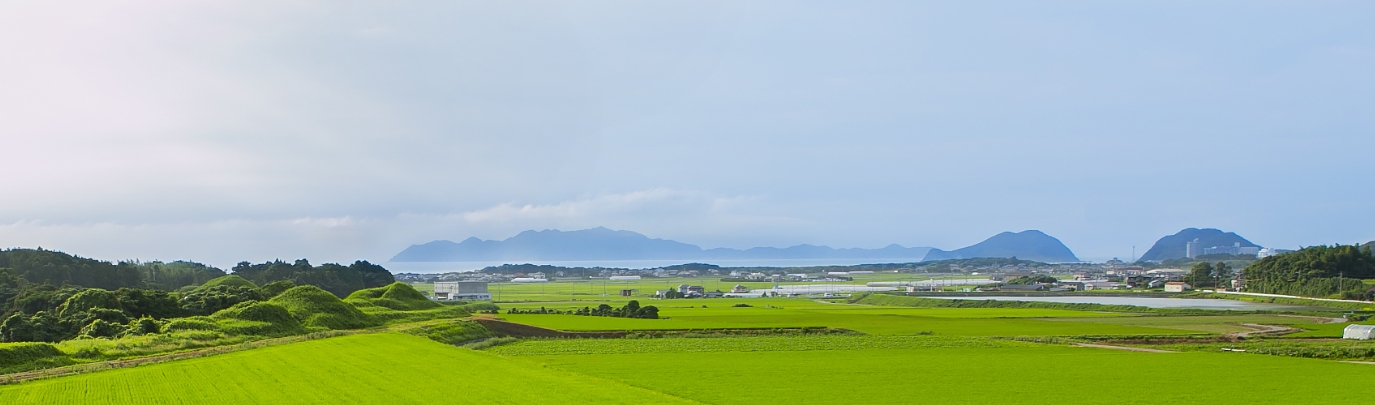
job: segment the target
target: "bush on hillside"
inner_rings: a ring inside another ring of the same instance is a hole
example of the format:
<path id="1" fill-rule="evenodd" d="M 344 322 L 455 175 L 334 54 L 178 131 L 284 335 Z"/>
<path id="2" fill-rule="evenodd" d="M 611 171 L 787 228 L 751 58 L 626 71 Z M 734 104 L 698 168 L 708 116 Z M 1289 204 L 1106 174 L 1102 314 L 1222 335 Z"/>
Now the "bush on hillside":
<path id="1" fill-rule="evenodd" d="M 114 338 L 124 333 L 127 329 L 123 324 L 115 323 L 99 319 L 95 319 L 81 329 L 78 338 Z"/>
<path id="2" fill-rule="evenodd" d="M 356 291 L 348 296 L 347 302 L 360 306 L 376 305 L 390 309 L 403 311 L 428 309 L 440 307 L 441 305 L 430 300 L 408 284 L 400 282 L 396 282 L 383 287 L 371 288 Z"/>
<path id="3" fill-rule="evenodd" d="M 154 319 L 150 317 L 144 317 L 130 321 L 125 334 L 134 335 L 157 334 L 161 329 L 161 325 Z"/>
<path id="4" fill-rule="evenodd" d="M 296 286 L 296 284 L 288 280 L 281 280 L 265 284 L 258 289 L 265 299 L 269 299 L 278 295 L 287 290 Z"/>
<path id="5" fill-rule="evenodd" d="M 304 331 L 299 321 L 292 316 L 286 309 L 280 305 L 264 302 L 251 301 L 239 304 L 211 315 L 216 321 L 221 330 L 232 335 L 280 336 L 300 333 Z"/>
<path id="6" fill-rule="evenodd" d="M 47 343 L 37 343 L 27 342 L 25 343 L 12 343 L 0 344 L 0 369 L 4 369 L 53 357 L 63 356 L 62 352 L 52 345 Z"/>
<path id="7" fill-rule="evenodd" d="M 219 330 L 218 326 L 214 320 L 208 317 L 199 316 L 193 317 L 172 319 L 162 326 L 161 333 L 168 333 L 182 331 L 192 331 L 196 330 L 207 331 Z"/>
<path id="8" fill-rule="evenodd" d="M 355 307 L 345 303 L 333 294 L 317 287 L 309 285 L 305 285 L 292 288 L 273 298 L 267 302 L 283 307 L 306 328 L 345 329 L 353 329 L 376 325 L 380 322 L 365 314 Z"/>
<path id="9" fill-rule="evenodd" d="M 490 302 L 478 302 L 463 305 L 462 308 L 470 312 L 477 313 L 487 312 L 494 313 L 500 310 L 499 306 Z"/>
<path id="10" fill-rule="evenodd" d="M 65 318 L 73 315 L 78 312 L 88 312 L 92 309 L 97 308 L 103 308 L 123 311 L 117 297 L 114 293 L 106 290 L 93 288 L 84 290 L 71 296 L 58 307 L 56 315 L 60 318 Z"/>
<path id="11" fill-rule="evenodd" d="M 256 287 L 225 285 L 218 285 L 203 289 L 198 289 L 183 297 L 180 304 L 183 310 L 193 315 L 208 315 L 233 306 L 240 303 L 250 301 L 261 301 L 265 299 Z"/>
<path id="12" fill-rule="evenodd" d="M 413 335 L 425 337 L 438 342 L 454 345 L 461 344 L 472 341 L 492 337 L 493 333 L 487 328 L 476 322 L 463 320 L 435 325 L 428 325 L 404 331 Z"/>
<path id="13" fill-rule="evenodd" d="M 224 286 L 243 287 L 257 289 L 258 285 L 244 278 L 237 275 L 228 275 L 212 279 L 197 287 L 192 291 L 199 291 L 218 286 Z"/>
<path id="14" fill-rule="evenodd" d="M 121 309 L 131 318 L 151 317 L 157 319 L 162 319 L 180 317 L 185 315 L 177 296 L 171 293 L 163 291 L 126 288 L 122 288 L 114 292 Z"/>

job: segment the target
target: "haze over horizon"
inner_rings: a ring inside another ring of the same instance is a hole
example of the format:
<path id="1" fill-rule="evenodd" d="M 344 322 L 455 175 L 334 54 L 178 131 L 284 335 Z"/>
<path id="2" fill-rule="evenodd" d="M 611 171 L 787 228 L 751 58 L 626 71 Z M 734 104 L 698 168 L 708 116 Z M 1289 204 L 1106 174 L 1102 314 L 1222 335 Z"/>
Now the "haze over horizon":
<path id="1" fill-rule="evenodd" d="M 1086 261 L 1141 254 L 1159 238 L 1192 227 L 1233 231 L 1263 246 L 1283 247 L 1375 241 L 1375 220 L 1364 214 L 1375 192 L 1362 184 L 1375 139 L 1375 54 L 1375 3 L 1347 1 L 1260 4 L 1252 2 L 978 3 L 702 1 L 688 2 L 421 2 L 394 4 L 258 1 L 211 3 L 111 1 L 95 3 L 5 2 L 0 11 L 0 143 L 8 153 L 0 161 L 0 247 L 42 247 L 100 259 L 193 260 L 224 267 L 243 260 L 384 261 L 409 245 L 441 239 L 504 239 L 525 230 L 611 227 L 712 248 L 808 245 L 873 249 L 893 244 L 951 249 L 971 245 L 1000 232 L 1036 229 L 1055 236 Z"/>

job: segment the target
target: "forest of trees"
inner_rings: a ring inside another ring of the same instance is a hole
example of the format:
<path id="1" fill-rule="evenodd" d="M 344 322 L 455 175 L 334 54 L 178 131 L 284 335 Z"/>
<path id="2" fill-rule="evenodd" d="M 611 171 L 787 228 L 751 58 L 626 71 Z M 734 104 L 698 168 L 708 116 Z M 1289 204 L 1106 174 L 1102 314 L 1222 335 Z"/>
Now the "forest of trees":
<path id="1" fill-rule="evenodd" d="M 383 267 L 364 261 L 357 261 L 348 266 L 331 263 L 313 267 L 306 259 L 300 259 L 291 264 L 280 260 L 258 264 L 252 264 L 248 262 L 240 262 L 232 269 L 233 273 L 258 285 L 264 285 L 277 281 L 290 281 L 297 285 L 313 285 L 330 292 L 342 298 L 353 292 L 361 289 L 385 286 L 395 281 L 393 275 Z"/>
<path id="2" fill-rule="evenodd" d="M 122 288 L 153 288 L 167 290 L 175 290 L 185 286 L 196 285 L 226 274 L 223 270 L 198 263 L 178 261 L 172 263 L 123 261 L 114 263 L 41 249 L 18 249 L 0 250 L 0 268 L 9 269 L 12 274 L 31 284 L 72 285 L 111 290 Z"/>
<path id="3" fill-rule="evenodd" d="M 347 266 L 332 263 L 314 266 L 304 259 L 289 263 L 278 261 L 257 264 L 241 263 L 234 268 L 234 277 L 226 277 L 226 272 L 214 267 L 192 262 L 106 262 L 43 249 L 12 249 L 0 251 L 0 341 L 59 341 L 79 336 L 104 337 L 140 330 L 140 325 L 155 325 L 154 320 L 210 314 L 246 301 L 262 301 L 297 285 L 314 285 L 342 298 L 359 289 L 386 286 L 394 281 L 392 274 L 382 267 L 362 260 Z"/>
<path id="4" fill-rule="evenodd" d="M 1242 274 L 1248 291 L 1314 297 L 1334 297 L 1370 300 L 1372 295 L 1367 285 L 1361 280 L 1375 278 L 1375 257 L 1372 253 L 1370 243 L 1363 246 L 1350 245 L 1312 246 L 1293 252 L 1264 258 L 1244 268 Z"/>

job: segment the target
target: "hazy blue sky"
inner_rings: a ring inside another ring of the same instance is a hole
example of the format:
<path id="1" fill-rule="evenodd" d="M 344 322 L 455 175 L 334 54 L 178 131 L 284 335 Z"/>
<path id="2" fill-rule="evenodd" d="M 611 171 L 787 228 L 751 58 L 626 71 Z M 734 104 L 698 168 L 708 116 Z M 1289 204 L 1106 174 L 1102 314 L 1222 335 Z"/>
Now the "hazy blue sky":
<path id="1" fill-rule="evenodd" d="M 506 238 L 523 229 L 610 227 L 717 248 L 815 243 L 837 247 L 926 246 L 955 249 L 1005 230 L 1039 229 L 1059 238 L 1084 259 L 1141 254 L 1158 238 L 1186 227 L 1215 227 L 1239 233 L 1262 245 L 1282 247 L 1375 240 L 1371 155 L 1375 142 L 1375 1 L 799 2 L 731 1 L 633 2 L 444 1 L 440 2 L 244 1 L 0 2 L 0 246 L 51 248 L 104 259 L 192 259 L 216 264 L 307 257 L 315 261 L 385 260 L 408 245 L 437 239 Z"/>

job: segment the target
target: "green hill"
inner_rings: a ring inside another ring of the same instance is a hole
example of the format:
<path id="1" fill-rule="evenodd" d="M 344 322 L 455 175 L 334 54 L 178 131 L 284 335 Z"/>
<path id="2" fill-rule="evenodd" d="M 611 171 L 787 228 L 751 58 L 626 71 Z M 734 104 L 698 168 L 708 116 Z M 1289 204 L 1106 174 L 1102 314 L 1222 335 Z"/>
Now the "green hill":
<path id="1" fill-rule="evenodd" d="M 267 302 L 283 307 L 306 328 L 341 329 L 356 329 L 380 324 L 377 320 L 361 311 L 357 308 L 342 301 L 332 293 L 310 285 L 305 285 L 288 289 Z"/>
<path id="2" fill-rule="evenodd" d="M 241 303 L 213 314 L 210 318 L 215 319 L 221 330 L 231 334 L 242 335 L 281 336 L 295 334 L 303 332 L 303 326 L 284 306 L 272 303 L 255 301 Z"/>
<path id="3" fill-rule="evenodd" d="M 348 296 L 344 301 L 352 304 L 366 306 L 373 305 L 396 310 L 418 310 L 436 308 L 442 305 L 432 301 L 409 285 L 401 282 L 396 282 L 386 286 L 359 290 Z"/>
<path id="4" fill-rule="evenodd" d="M 259 288 L 256 284 L 248 280 L 236 275 L 227 275 L 213 279 L 212 279 L 196 287 L 193 291 L 203 291 L 216 286 L 226 286 L 245 287 L 255 289 Z"/>

